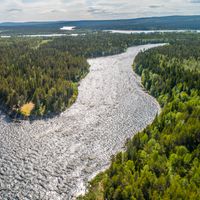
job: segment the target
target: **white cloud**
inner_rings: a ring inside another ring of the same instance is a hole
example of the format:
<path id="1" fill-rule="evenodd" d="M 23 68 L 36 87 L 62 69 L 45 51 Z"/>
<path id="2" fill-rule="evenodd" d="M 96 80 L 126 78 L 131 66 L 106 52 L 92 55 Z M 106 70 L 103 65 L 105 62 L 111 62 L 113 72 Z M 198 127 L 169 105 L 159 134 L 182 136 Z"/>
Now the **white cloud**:
<path id="1" fill-rule="evenodd" d="M 35 21 L 58 20 L 70 20 L 93 19 L 103 19 L 130 18 L 152 16 L 177 15 L 191 15 L 200 14 L 200 0 L 137 0 L 74 0 L 0 0 L 0 21 Z"/>

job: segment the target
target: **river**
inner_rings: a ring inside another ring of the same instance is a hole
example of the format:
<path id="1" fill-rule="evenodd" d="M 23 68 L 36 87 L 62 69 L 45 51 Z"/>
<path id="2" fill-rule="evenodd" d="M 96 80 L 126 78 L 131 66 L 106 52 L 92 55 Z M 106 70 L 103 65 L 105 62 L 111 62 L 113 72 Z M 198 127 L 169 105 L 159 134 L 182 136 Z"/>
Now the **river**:
<path id="1" fill-rule="evenodd" d="M 84 192 L 88 181 L 96 174 L 109 166 L 111 156 L 123 149 L 125 141 L 153 121 L 160 108 L 156 100 L 145 92 L 141 86 L 140 79 L 132 70 L 131 66 L 134 58 L 139 51 L 157 46 L 158 45 L 146 45 L 129 48 L 126 53 L 113 56 L 104 57 L 88 60 L 91 66 L 89 74 L 80 82 L 78 99 L 72 106 L 60 115 L 51 119 L 41 120 L 36 120 L 32 122 L 24 121 L 19 124 L 10 122 L 1 112 L 0 117 L 0 199 L 6 200 L 8 199 L 33 200 L 37 199 L 48 200 L 60 200 L 73 199 L 79 194 Z"/>

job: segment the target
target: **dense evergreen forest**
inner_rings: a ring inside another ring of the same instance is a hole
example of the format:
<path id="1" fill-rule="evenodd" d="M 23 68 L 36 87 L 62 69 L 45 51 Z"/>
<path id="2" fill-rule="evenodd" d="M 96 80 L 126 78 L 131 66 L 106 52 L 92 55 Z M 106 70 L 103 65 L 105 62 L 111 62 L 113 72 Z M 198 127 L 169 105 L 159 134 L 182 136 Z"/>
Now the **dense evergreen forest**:
<path id="1" fill-rule="evenodd" d="M 52 113 L 57 113 L 62 111 L 73 102 L 75 101 L 77 94 L 77 84 L 81 77 L 85 75 L 88 71 L 89 66 L 85 58 L 78 56 L 73 56 L 68 52 L 62 52 L 56 49 L 44 47 L 40 49 L 40 45 L 44 46 L 46 41 L 42 40 L 21 40 L 13 39 L 13 41 L 8 40 L 7 42 L 3 41 L 0 44 L 0 88 L 0 96 L 1 108 L 2 108 L 13 117 L 17 117 L 17 115 L 23 114 L 28 117 L 31 113 L 35 115 L 41 115 Z M 26 106 L 24 111 L 23 106 L 30 102 L 34 103 L 34 109 Z"/>
<path id="2" fill-rule="evenodd" d="M 127 50 L 127 48 L 136 45 L 140 45 L 152 43 L 173 43 L 178 41 L 187 40 L 193 41 L 200 40 L 200 34 L 187 32 L 188 33 L 164 33 L 142 34 L 127 34 L 102 32 L 89 32 L 85 35 L 80 35 L 77 37 L 61 37 L 55 38 L 51 40 L 42 47 L 45 48 L 53 48 L 63 52 L 68 52 L 75 56 L 82 56 L 86 58 L 91 58 L 95 57 L 112 55 L 116 54 L 121 53 Z"/>
<path id="3" fill-rule="evenodd" d="M 113 157 L 111 166 L 106 172 L 99 175 L 92 181 L 91 181 L 88 194 L 80 199 L 88 200 L 101 199 L 125 200 L 129 199 L 146 200 L 150 199 L 154 200 L 159 199 L 171 199 L 200 200 L 200 40 L 190 40 L 175 41 L 169 45 L 148 50 L 139 54 L 136 58 L 133 67 L 136 73 L 142 77 L 142 82 L 144 86 L 160 103 L 162 110 L 161 114 L 143 131 L 134 136 L 131 140 L 127 141 L 127 147 L 126 151 Z"/>
<path id="4" fill-rule="evenodd" d="M 78 93 L 78 83 L 82 77 L 86 75 L 89 70 L 89 66 L 86 59 L 90 57 L 95 57 L 114 54 L 124 52 L 129 46 L 148 43 L 154 43 L 166 41 L 161 34 L 149 35 L 131 35 L 115 34 L 98 32 L 92 33 L 76 37 L 70 37 L 50 38 L 46 39 L 40 38 L 18 38 L 0 39 L 0 100 L 1 110 L 3 110 L 14 118 L 23 116 L 40 116 L 53 114 L 62 112 L 64 110 L 74 102 Z"/>
<path id="5" fill-rule="evenodd" d="M 76 37 L 70 37 L 50 38 L 46 39 L 42 38 L 18 38 L 0 39 L 0 100 L 1 110 L 3 110 L 12 117 L 30 116 L 40 116 L 53 114 L 62 112 L 75 101 L 78 93 L 78 83 L 82 77 L 86 75 L 89 70 L 89 66 L 86 59 L 88 58 L 102 56 L 111 55 L 123 52 L 129 47 L 135 45 L 151 43 L 167 42 L 172 43 L 174 42 L 192 38 L 198 40 L 200 35 L 187 33 L 183 34 L 139 34 L 137 35 L 115 34 L 103 32 L 92 32 L 85 35 L 81 35 Z"/>
<path id="6" fill-rule="evenodd" d="M 105 32 L 91 32 L 93 33 L 88 33 L 85 35 L 81 35 L 77 37 L 62 37 L 56 38 L 50 42 L 45 45 L 45 47 L 49 48 L 53 48 L 64 52 L 70 52 L 72 55 L 77 56 L 82 56 L 87 58 L 91 58 L 95 57 L 112 55 L 124 52 L 129 47 L 136 45 L 138 45 L 150 43 L 169 42 L 169 40 L 172 36 L 172 34 L 166 34 L 166 38 L 161 34 L 137 34 L 139 35 L 133 34 L 122 34 L 118 33 L 114 34 Z"/>
<path id="7" fill-rule="evenodd" d="M 151 125 L 128 141 L 126 151 L 113 157 L 111 166 L 106 172 L 101 174 L 91 182 L 89 193 L 82 199 L 125 199 L 190 199 L 195 200 L 200 199 L 200 84 L 200 35 L 188 33 L 176 34 L 150 34 L 130 35 L 96 32 L 84 36 L 41 39 L 21 38 L 0 39 L 0 108 L 13 117 L 26 116 L 41 116 L 53 113 L 59 113 L 64 110 L 74 102 L 78 93 L 77 86 L 82 77 L 86 75 L 89 70 L 87 58 L 116 54 L 125 51 L 129 46 L 142 44 L 163 42 L 170 43 L 166 46 L 155 48 L 138 54 L 133 65 L 135 72 L 142 77 L 142 82 L 144 86 L 159 102 L 162 107 L 162 112 Z"/>

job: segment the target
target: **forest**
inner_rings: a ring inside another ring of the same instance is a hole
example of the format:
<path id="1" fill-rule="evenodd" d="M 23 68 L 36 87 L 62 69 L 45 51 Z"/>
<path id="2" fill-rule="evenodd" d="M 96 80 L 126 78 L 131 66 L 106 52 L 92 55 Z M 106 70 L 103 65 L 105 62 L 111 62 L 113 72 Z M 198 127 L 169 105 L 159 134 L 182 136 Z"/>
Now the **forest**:
<path id="1" fill-rule="evenodd" d="M 18 117 L 22 114 L 28 117 L 30 114 L 40 116 L 51 113 L 58 113 L 64 110 L 75 101 L 78 92 L 77 87 L 78 82 L 88 71 L 89 66 L 85 58 L 78 56 L 72 56 L 69 52 L 64 52 L 51 48 L 40 48 L 40 44 L 44 44 L 44 40 L 38 40 L 38 41 L 29 39 L 25 40 L 19 40 L 15 39 L 12 41 L 8 40 L 7 42 L 4 41 L 0 43 L 0 87 L 0 98 L 1 108 L 12 117 Z M 22 106 L 30 102 L 34 103 L 34 110 L 32 111 L 33 107 L 29 112 L 27 105 L 25 111 L 23 111 Z"/>
<path id="2" fill-rule="evenodd" d="M 130 46 L 151 43 L 166 43 L 166 45 L 145 51 L 138 54 L 133 64 L 133 69 L 141 78 L 144 88 L 157 99 L 162 108 L 161 114 L 157 116 L 154 122 L 127 142 L 126 151 L 113 156 L 110 168 L 105 172 L 98 175 L 90 184 L 89 191 L 85 196 L 79 198 L 84 200 L 105 199 L 121 200 L 134 199 L 140 200 L 147 199 L 187 199 L 196 200 L 200 199 L 200 79 L 200 34 L 187 33 L 143 34 L 135 35 L 113 34 L 101 32 L 93 32 L 83 36 L 52 38 L 18 38 L 0 39 L 0 109 L 13 118 L 51 115 L 61 113 L 77 99 L 79 81 L 89 72 L 89 66 L 87 62 L 87 58 L 110 55 L 123 52 Z"/>
<path id="3" fill-rule="evenodd" d="M 75 101 L 78 94 L 78 83 L 89 71 L 89 66 L 87 62 L 87 58 L 111 55 L 124 52 L 127 48 L 131 46 L 152 43 L 169 43 L 171 44 L 181 42 L 182 40 L 193 41 L 199 40 L 199 34 L 183 33 L 175 34 L 171 33 L 143 34 L 115 34 L 103 32 L 91 32 L 87 34 L 74 37 L 70 36 L 55 38 L 22 38 L 14 37 L 6 39 L 0 39 L 0 98 L 0 108 L 13 118 L 35 116 L 40 116 L 56 114 L 63 111 Z M 186 66 L 189 62 L 193 62 L 197 60 L 198 54 L 195 49 L 191 49 L 193 57 L 184 60 Z M 186 46 L 184 51 L 185 55 L 189 51 Z M 173 51 L 170 51 L 173 56 Z"/>
<path id="4" fill-rule="evenodd" d="M 89 191 L 85 196 L 79 198 L 86 200 L 102 199 L 113 200 L 124 200 L 131 199 L 143 200 L 170 199 L 175 200 L 179 199 L 192 200 L 196 200 L 200 199 L 200 107 L 200 40 L 195 40 L 186 39 L 175 41 L 170 44 L 145 51 L 138 54 L 133 64 L 133 68 L 136 73 L 141 76 L 142 83 L 146 90 L 158 100 L 162 108 L 161 114 L 157 116 L 153 123 L 144 130 L 136 135 L 131 139 L 127 141 L 126 147 L 126 151 L 113 156 L 111 165 L 108 170 L 100 174 L 93 180 L 89 184 Z"/>
<path id="5" fill-rule="evenodd" d="M 105 33 L 101 32 L 97 32 L 75 37 L 46 38 L 22 38 L 14 37 L 6 39 L 0 39 L 0 108 L 10 116 L 13 118 L 36 116 L 53 115 L 63 111 L 75 101 L 78 93 L 78 82 L 89 72 L 89 66 L 87 62 L 87 58 L 109 55 L 120 53 L 125 51 L 127 47 L 140 44 L 153 43 L 168 41 L 168 39 L 163 39 L 163 35 L 129 35 Z"/>

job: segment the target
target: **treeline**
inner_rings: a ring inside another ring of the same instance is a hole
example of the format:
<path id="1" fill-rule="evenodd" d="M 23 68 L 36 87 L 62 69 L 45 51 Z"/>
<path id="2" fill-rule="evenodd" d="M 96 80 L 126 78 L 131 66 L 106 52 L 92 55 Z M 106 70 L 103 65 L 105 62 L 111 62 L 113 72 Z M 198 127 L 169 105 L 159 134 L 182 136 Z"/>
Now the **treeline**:
<path id="1" fill-rule="evenodd" d="M 200 34 L 187 32 L 185 33 L 162 33 L 144 34 L 146 33 L 138 34 L 127 34 L 115 33 L 115 34 L 107 32 L 87 32 L 87 35 L 80 35 L 76 37 L 61 37 L 53 39 L 45 45 L 45 47 L 54 48 L 60 51 L 66 52 L 66 51 L 70 52 L 73 56 L 83 56 L 87 58 L 91 58 L 96 57 L 112 55 L 124 52 L 129 47 L 137 45 L 142 45 L 152 43 L 169 43 L 171 44 L 184 41 L 200 41 Z"/>
<path id="2" fill-rule="evenodd" d="M 200 103 L 200 48 L 199 41 L 183 41 L 169 45 L 152 49 L 141 53 L 135 58 L 134 69 L 138 74 L 142 76 L 142 82 L 145 87 L 151 94 L 157 98 L 162 106 L 162 113 L 143 131 L 134 136 L 131 140 L 127 142 L 127 149 L 125 153 L 120 153 L 113 158 L 111 166 L 106 172 L 101 174 L 95 179 L 91 183 L 88 194 L 80 199 L 88 200 L 101 199 L 125 200 L 129 199 L 146 200 L 150 199 L 154 200 L 159 199 L 187 199 L 196 200 L 200 199 Z"/>
<path id="3" fill-rule="evenodd" d="M 172 40 L 172 35 L 166 35 L 166 39 L 162 34 L 124 34 L 116 33 L 116 34 L 105 32 L 93 32 L 89 33 L 89 32 L 85 35 L 81 35 L 77 37 L 63 37 L 57 38 L 53 40 L 47 44 L 45 45 L 49 48 L 53 48 L 58 49 L 65 52 L 67 51 L 71 53 L 76 56 L 83 56 L 87 58 L 91 58 L 95 57 L 112 55 L 121 53 L 125 51 L 129 47 L 136 45 L 138 45 L 150 43 L 154 43 L 169 42 L 170 37 Z"/>

